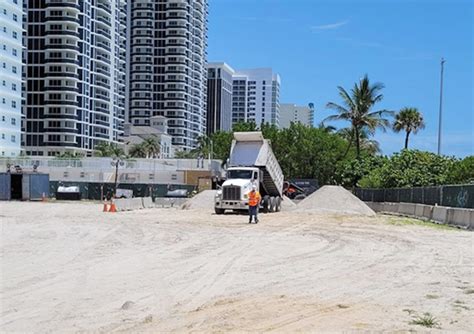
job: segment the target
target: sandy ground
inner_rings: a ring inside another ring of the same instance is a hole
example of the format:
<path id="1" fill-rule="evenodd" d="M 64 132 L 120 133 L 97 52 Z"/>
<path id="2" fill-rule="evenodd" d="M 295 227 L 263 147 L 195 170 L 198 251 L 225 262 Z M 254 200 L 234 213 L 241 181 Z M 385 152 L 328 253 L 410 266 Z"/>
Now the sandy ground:
<path id="1" fill-rule="evenodd" d="M 412 225 L 393 225 L 394 218 L 382 216 L 371 218 L 289 213 L 262 215 L 260 225 L 248 225 L 245 216 L 232 215 L 218 216 L 205 211 L 186 211 L 174 209 L 153 209 L 121 213 L 103 213 L 99 204 L 1 202 L 0 207 L 1 233 L 0 332 L 194 332 L 258 331 L 291 332 L 354 330 L 423 331 L 427 329 L 410 323 L 414 316 L 428 312 L 435 316 L 442 330 L 471 331 L 474 327 L 473 232 Z"/>

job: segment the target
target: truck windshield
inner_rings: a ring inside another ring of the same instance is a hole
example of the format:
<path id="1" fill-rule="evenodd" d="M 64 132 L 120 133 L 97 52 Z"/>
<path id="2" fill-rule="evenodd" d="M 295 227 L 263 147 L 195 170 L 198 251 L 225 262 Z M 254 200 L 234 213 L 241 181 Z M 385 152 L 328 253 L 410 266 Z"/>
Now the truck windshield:
<path id="1" fill-rule="evenodd" d="M 252 179 L 252 171 L 250 170 L 229 170 L 227 173 L 227 178 L 230 179 Z"/>

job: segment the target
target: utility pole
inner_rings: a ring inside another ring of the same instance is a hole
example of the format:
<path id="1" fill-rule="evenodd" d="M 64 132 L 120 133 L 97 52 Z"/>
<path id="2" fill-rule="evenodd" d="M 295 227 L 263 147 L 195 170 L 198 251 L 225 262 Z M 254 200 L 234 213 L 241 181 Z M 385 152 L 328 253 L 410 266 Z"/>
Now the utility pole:
<path id="1" fill-rule="evenodd" d="M 440 94 L 439 113 L 439 120 L 438 139 L 438 150 L 437 152 L 439 156 L 441 153 L 441 149 L 442 129 L 442 112 L 443 92 L 443 85 L 444 67 L 445 59 L 441 57 L 441 71 L 440 90 Z"/>

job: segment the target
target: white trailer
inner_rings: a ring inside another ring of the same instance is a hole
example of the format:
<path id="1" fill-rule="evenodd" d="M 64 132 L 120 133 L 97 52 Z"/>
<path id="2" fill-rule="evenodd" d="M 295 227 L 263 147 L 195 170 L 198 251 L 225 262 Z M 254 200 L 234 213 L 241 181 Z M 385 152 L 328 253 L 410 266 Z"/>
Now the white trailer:
<path id="1" fill-rule="evenodd" d="M 227 172 L 227 178 L 222 187 L 216 194 L 215 201 L 215 213 L 222 214 L 227 210 L 248 210 L 248 195 L 254 184 L 262 195 L 261 209 L 265 212 L 280 212 L 281 206 L 284 177 L 279 164 L 271 148 L 270 142 L 263 138 L 262 132 L 236 132 L 232 143 Z"/>

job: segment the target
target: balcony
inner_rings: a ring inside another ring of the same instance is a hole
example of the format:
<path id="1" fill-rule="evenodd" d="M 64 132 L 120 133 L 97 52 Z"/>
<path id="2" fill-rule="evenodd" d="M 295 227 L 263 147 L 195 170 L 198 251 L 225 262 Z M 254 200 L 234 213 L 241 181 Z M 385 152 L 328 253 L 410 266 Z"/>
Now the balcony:
<path id="1" fill-rule="evenodd" d="M 108 16 L 110 12 L 111 14 L 111 9 L 110 5 L 104 2 L 100 2 L 95 6 L 100 9 L 106 12 L 106 13 Z"/>
<path id="2" fill-rule="evenodd" d="M 111 39 L 110 31 L 100 28 L 96 28 L 96 32 L 95 30 L 96 35 L 101 37 L 106 38 L 109 40 Z"/>
<path id="3" fill-rule="evenodd" d="M 101 48 L 108 52 L 111 52 L 111 49 L 109 44 L 102 41 L 98 41 L 96 44 L 96 46 Z"/>
<path id="4" fill-rule="evenodd" d="M 64 8 L 68 8 L 80 11 L 81 7 L 78 2 L 77 0 L 46 0 L 45 2 L 46 8 L 57 7 Z"/>
<path id="5" fill-rule="evenodd" d="M 46 29 L 45 31 L 45 35 L 48 36 L 54 35 L 61 36 L 72 36 L 76 38 L 80 38 L 80 33 L 74 30 L 70 30 L 64 29 L 59 30 L 55 29 L 55 30 L 50 29 Z"/>
<path id="6" fill-rule="evenodd" d="M 107 57 L 100 54 L 99 54 L 94 58 L 97 60 L 107 64 L 108 65 L 110 65 L 110 59 Z"/>

